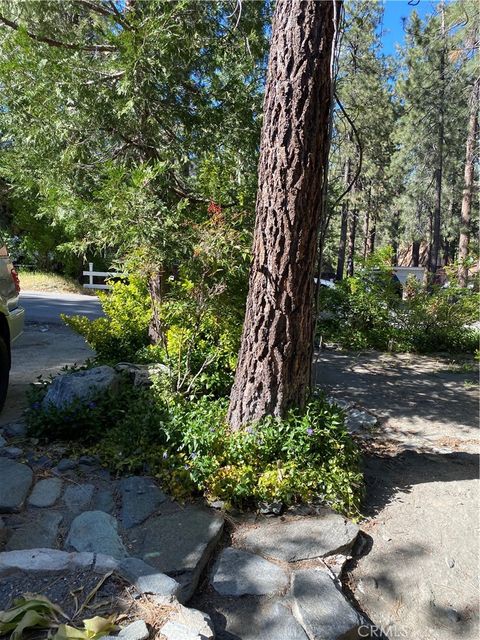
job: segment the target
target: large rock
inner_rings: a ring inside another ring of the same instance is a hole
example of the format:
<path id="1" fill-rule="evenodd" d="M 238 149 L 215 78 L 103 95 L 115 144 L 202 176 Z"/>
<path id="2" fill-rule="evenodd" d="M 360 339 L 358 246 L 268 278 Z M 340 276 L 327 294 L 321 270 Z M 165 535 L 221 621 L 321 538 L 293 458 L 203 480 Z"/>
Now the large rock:
<path id="1" fill-rule="evenodd" d="M 286 604 L 278 600 L 274 600 L 254 598 L 241 598 L 233 600 L 227 600 L 215 606 L 215 611 L 212 615 L 216 629 L 226 629 L 220 637 L 242 640 L 309 640 L 307 635 Z"/>
<path id="2" fill-rule="evenodd" d="M 180 511 L 167 515 L 153 517 L 143 525 L 134 530 L 134 537 L 132 541 L 132 555 L 142 557 L 144 561 L 158 568 L 161 572 L 171 575 L 182 584 L 182 599 L 187 600 L 192 595 L 202 571 L 210 557 L 221 534 L 223 526 L 223 517 L 219 513 L 195 507 L 188 506 Z"/>
<path id="3" fill-rule="evenodd" d="M 267 521 L 258 526 L 241 531 L 238 536 L 238 544 L 248 550 L 263 556 L 289 562 L 318 558 L 347 551 L 351 548 L 359 532 L 359 528 L 347 519 L 325 508 L 321 516 L 278 522 Z"/>
<path id="4" fill-rule="evenodd" d="M 268 595 L 281 592 L 287 588 L 289 580 L 287 573 L 279 566 L 256 555 L 235 548 L 226 548 L 220 555 L 214 568 L 211 582 L 215 590 L 220 594 L 226 596 L 259 595 Z"/>
<path id="5" fill-rule="evenodd" d="M 121 518 L 123 526 L 127 529 L 140 524 L 153 514 L 167 497 L 158 487 L 152 478 L 141 476 L 131 476 L 133 477 L 123 478 L 120 483 L 120 490 L 122 499 Z"/>
<path id="6" fill-rule="evenodd" d="M 17 511 L 20 509 L 24 502 L 32 483 L 33 476 L 33 472 L 27 465 L 21 464 L 12 460 L 0 458 L 0 513 L 7 513 Z"/>
<path id="7" fill-rule="evenodd" d="M 306 631 L 310 640 L 343 640 L 357 638 L 359 629 L 365 622 L 361 615 L 350 605 L 327 571 L 319 569 L 307 569 L 294 572 L 292 590 L 294 612 Z"/>
<path id="8" fill-rule="evenodd" d="M 118 559 L 124 558 L 128 555 L 122 541 L 117 532 L 117 522 L 115 518 L 105 512 L 99 511 L 86 511 L 75 518 L 72 523 L 70 529 L 66 542 L 67 547 L 73 547 L 76 551 L 85 552 L 90 552 L 106 554 Z"/>
<path id="9" fill-rule="evenodd" d="M 58 478 L 47 478 L 37 482 L 28 500 L 29 505 L 40 508 L 51 507 L 58 499 L 62 489 L 62 480 Z"/>
<path id="10" fill-rule="evenodd" d="M 118 373 L 111 367 L 105 365 L 94 368 L 69 374 L 60 375 L 54 379 L 47 392 L 42 402 L 42 409 L 52 408 L 59 410 L 63 410 L 69 407 L 74 402 L 82 402 L 90 400 L 106 392 L 113 391 L 118 387 L 120 377 Z"/>
<path id="11" fill-rule="evenodd" d="M 50 511 L 39 512 L 34 518 L 31 517 L 14 531 L 6 546 L 6 551 L 25 549 L 48 548 L 55 548 L 57 545 L 57 539 L 59 527 L 62 520 L 62 515 L 56 512 Z"/>
<path id="12" fill-rule="evenodd" d="M 119 563 L 115 570 L 124 578 L 129 582 L 135 586 L 140 593 L 150 594 L 154 596 L 158 599 L 170 600 L 173 596 L 178 596 L 180 591 L 180 585 L 172 578 L 162 573 L 157 569 L 149 565 L 137 558 L 126 558 Z"/>

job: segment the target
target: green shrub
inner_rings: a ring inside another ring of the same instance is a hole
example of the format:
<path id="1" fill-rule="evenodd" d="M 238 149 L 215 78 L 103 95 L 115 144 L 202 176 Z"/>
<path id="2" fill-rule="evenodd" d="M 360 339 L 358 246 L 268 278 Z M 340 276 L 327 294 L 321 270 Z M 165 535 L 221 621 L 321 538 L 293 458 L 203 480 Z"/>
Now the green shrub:
<path id="1" fill-rule="evenodd" d="M 346 349 L 373 349 L 427 353 L 443 351 L 452 352 L 474 352 L 478 346 L 479 332 L 466 327 L 478 319 L 479 293 L 456 286 L 453 277 L 449 288 L 431 286 L 427 287 L 413 279 L 407 282 L 403 301 L 392 277 L 392 270 L 384 255 L 365 265 L 356 276 L 337 283 L 335 288 L 322 290 L 320 296 L 320 319 L 316 332 L 325 339 L 339 343 Z"/>
<path id="2" fill-rule="evenodd" d="M 148 344 L 148 329 L 152 313 L 150 299 L 146 279 L 136 276 L 130 276 L 128 282 L 111 282 L 112 288 L 110 293 L 99 292 L 99 297 L 106 317 L 91 320 L 84 316 L 69 316 L 61 315 L 64 322 L 78 333 L 85 337 L 86 341 L 96 352 L 97 360 L 106 363 L 117 363 L 121 361 L 135 361 L 137 352 Z"/>
<path id="3" fill-rule="evenodd" d="M 61 438 L 67 441 L 76 441 L 90 452 L 99 455 L 106 465 L 119 472 L 148 472 L 157 475 L 166 489 L 179 499 L 202 494 L 211 499 L 223 499 L 228 506 L 251 507 L 262 501 L 279 501 L 290 504 L 300 501 L 319 501 L 343 512 L 354 514 L 358 511 L 362 487 L 358 450 L 344 426 L 343 413 L 320 399 L 312 400 L 303 411 L 290 411 L 284 420 L 267 418 L 239 432 L 231 432 L 226 423 L 227 400 L 203 398 L 188 402 L 180 395 L 174 396 L 158 383 L 153 390 L 137 390 L 127 386 L 113 398 L 108 397 L 73 408 L 67 412 L 41 411 L 41 399 L 47 387 L 37 387 L 27 418 L 31 434 L 45 438 Z"/>

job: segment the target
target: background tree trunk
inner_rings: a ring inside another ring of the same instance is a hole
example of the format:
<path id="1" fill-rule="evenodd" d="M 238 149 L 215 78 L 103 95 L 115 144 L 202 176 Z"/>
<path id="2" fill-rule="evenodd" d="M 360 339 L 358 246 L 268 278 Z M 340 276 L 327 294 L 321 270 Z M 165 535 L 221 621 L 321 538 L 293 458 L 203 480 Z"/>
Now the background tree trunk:
<path id="1" fill-rule="evenodd" d="M 349 222 L 348 246 L 347 263 L 346 269 L 348 277 L 352 277 L 354 274 L 355 248 L 356 238 L 356 233 L 358 213 L 356 209 L 352 209 Z"/>
<path id="2" fill-rule="evenodd" d="M 289 407 L 304 405 L 310 381 L 313 343 L 314 274 L 319 216 L 328 150 L 328 131 L 331 96 L 330 66 L 336 19 L 341 3 L 334 0 L 319 2 L 292 0 L 277 0 L 274 14 L 264 107 L 264 119 L 261 142 L 253 253 L 244 325 L 237 369 L 230 400 L 228 419 L 232 429 L 238 429 L 248 422 L 267 415 L 282 416 Z"/>
<path id="3" fill-rule="evenodd" d="M 466 152 L 464 176 L 464 186 L 462 198 L 459 242 L 458 249 L 459 270 L 458 274 L 460 286 L 465 287 L 467 283 L 468 275 L 468 270 L 465 263 L 469 250 L 470 228 L 471 212 L 474 181 L 474 166 L 475 146 L 479 132 L 479 124 L 478 107 L 480 99 L 480 79 L 477 79 L 474 85 L 471 97 L 469 121 L 468 126 L 466 146 Z"/>
<path id="4" fill-rule="evenodd" d="M 336 276 L 337 280 L 342 280 L 344 271 L 348 221 L 348 200 L 344 199 L 342 204 L 341 213 L 341 223 L 336 272 Z M 351 176 L 351 169 L 350 171 L 351 163 L 350 158 L 348 158 L 345 163 L 344 172 L 344 181 L 346 188 L 350 184 Z"/>
<path id="5" fill-rule="evenodd" d="M 442 0 L 440 7 L 441 15 L 441 34 L 443 41 L 443 47 L 440 59 L 440 91 L 439 110 L 438 133 L 438 154 L 437 167 L 435 171 L 435 201 L 433 213 L 432 228 L 432 239 L 429 257 L 429 263 L 428 268 L 431 275 L 436 273 L 441 245 L 441 215 L 442 193 L 443 171 L 444 129 L 445 128 L 444 117 L 445 81 L 445 61 L 446 55 L 445 32 L 445 10 L 444 1 Z"/>

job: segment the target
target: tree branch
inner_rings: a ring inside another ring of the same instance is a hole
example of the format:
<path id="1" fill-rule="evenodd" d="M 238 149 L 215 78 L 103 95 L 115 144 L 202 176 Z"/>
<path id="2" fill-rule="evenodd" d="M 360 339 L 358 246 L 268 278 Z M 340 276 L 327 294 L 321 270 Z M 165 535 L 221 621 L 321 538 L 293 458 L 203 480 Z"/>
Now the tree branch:
<path id="1" fill-rule="evenodd" d="M 27 30 L 26 33 L 31 39 L 48 45 L 53 47 L 69 49 L 70 50 L 92 52 L 112 52 L 117 50 L 116 46 L 100 44 L 96 45 L 83 45 L 63 42 L 48 37 L 44 37 L 33 33 Z M 19 24 L 1 15 L 0 16 L 0 23 L 5 25 L 18 32 L 21 28 Z"/>
<path id="2" fill-rule="evenodd" d="M 128 30 L 131 30 L 131 26 L 125 21 L 121 13 L 119 13 L 115 6 L 113 2 L 109 2 L 109 6 L 113 8 L 110 10 L 101 5 L 96 4 L 90 0 L 75 0 L 76 3 L 82 5 L 88 9 L 100 15 L 111 18 Z"/>

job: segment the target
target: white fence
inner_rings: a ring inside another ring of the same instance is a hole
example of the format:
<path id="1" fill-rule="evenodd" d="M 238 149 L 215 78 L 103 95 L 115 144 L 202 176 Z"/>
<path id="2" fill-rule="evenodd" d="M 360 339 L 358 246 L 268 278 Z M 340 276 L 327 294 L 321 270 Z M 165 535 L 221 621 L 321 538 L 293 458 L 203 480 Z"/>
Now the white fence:
<path id="1" fill-rule="evenodd" d="M 98 283 L 94 282 L 94 278 L 98 278 L 121 277 L 125 275 L 119 272 L 106 272 L 94 271 L 94 267 L 93 263 L 89 263 L 89 271 L 83 271 L 83 276 L 88 276 L 88 283 L 84 284 L 83 287 L 89 289 L 106 290 L 110 290 L 111 286 L 106 284 Z"/>

